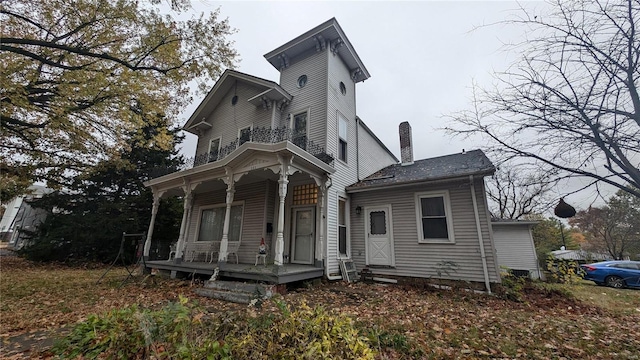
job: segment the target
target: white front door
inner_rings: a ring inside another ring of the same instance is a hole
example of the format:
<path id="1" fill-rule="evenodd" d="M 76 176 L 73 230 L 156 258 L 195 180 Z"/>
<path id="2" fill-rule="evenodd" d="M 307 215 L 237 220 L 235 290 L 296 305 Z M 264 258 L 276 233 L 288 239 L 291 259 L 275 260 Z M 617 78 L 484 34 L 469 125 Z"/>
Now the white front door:
<path id="1" fill-rule="evenodd" d="M 315 223 L 314 208 L 294 208 L 293 210 L 292 263 L 305 264 L 314 264 Z"/>
<path id="2" fill-rule="evenodd" d="M 394 266 L 393 253 L 393 249 L 390 225 L 390 206 L 384 206 L 365 208 L 366 219 L 365 223 L 366 247 L 366 256 L 368 265 Z"/>

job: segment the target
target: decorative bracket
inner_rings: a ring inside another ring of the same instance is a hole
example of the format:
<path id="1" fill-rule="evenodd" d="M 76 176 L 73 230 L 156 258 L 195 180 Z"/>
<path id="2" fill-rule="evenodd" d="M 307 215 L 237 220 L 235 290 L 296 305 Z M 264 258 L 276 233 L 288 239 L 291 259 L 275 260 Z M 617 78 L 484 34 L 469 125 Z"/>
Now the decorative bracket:
<path id="1" fill-rule="evenodd" d="M 334 56 L 338 53 L 339 48 L 344 45 L 343 40 L 339 38 L 331 42 L 331 52 L 332 52 Z"/>
<path id="2" fill-rule="evenodd" d="M 271 100 L 265 96 L 261 97 L 262 104 L 264 109 L 270 109 L 271 107 Z"/>
<path id="3" fill-rule="evenodd" d="M 362 69 L 358 67 L 357 69 L 352 70 L 351 75 L 351 79 L 354 81 L 356 81 L 357 77 L 361 74 L 362 74 Z"/>
<path id="4" fill-rule="evenodd" d="M 288 56 L 284 53 L 282 53 L 277 57 L 280 59 L 281 63 L 281 70 L 284 69 L 288 68 L 290 64 Z"/>
<path id="5" fill-rule="evenodd" d="M 318 35 L 313 37 L 316 43 L 316 51 L 318 52 L 322 51 L 326 49 L 326 43 L 322 35 Z"/>
<path id="6" fill-rule="evenodd" d="M 276 107 L 278 111 L 283 111 L 283 109 L 287 107 L 289 104 L 289 100 L 288 100 L 285 99 L 278 102 L 277 101 Z"/>

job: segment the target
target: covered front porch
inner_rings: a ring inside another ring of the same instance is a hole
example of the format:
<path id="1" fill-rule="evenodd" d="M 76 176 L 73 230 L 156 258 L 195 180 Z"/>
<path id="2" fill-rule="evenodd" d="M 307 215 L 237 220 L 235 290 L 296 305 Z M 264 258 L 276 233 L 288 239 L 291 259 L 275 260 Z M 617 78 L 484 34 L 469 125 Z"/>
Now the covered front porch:
<path id="1" fill-rule="evenodd" d="M 318 278 L 323 276 L 324 270 L 313 265 L 289 264 L 284 264 L 280 266 L 272 264 L 245 264 L 241 263 L 237 264 L 233 263 L 185 262 L 177 263 L 172 260 L 156 260 L 146 262 L 147 267 L 160 270 L 168 271 L 176 275 L 180 274 L 189 275 L 198 274 L 210 276 L 213 275 L 216 268 L 218 269 L 218 276 L 221 278 L 227 278 L 256 281 L 274 284 L 282 284 Z"/>
<path id="2" fill-rule="evenodd" d="M 321 277 L 324 273 L 326 221 L 326 190 L 333 168 L 289 141 L 273 144 L 244 143 L 226 158 L 151 180 L 144 184 L 153 190 L 154 204 L 144 252 L 147 268 L 170 271 L 173 276 L 182 273 L 213 275 L 229 278 L 260 281 L 279 284 Z M 184 210 L 179 237 L 172 246 L 170 256 L 164 259 L 150 257 L 149 251 L 153 240 L 153 228 L 160 200 L 164 196 L 180 196 L 183 200 Z M 266 244 L 265 256 L 259 256 L 261 241 Z"/>

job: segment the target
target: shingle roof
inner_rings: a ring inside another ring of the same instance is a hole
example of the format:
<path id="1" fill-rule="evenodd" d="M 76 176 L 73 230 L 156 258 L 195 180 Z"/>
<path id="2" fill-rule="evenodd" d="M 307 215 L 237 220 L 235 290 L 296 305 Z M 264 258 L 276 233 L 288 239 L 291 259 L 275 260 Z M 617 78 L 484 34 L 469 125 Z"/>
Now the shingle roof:
<path id="1" fill-rule="evenodd" d="M 490 175 L 495 171 L 495 167 L 481 150 L 475 150 L 466 152 L 419 160 L 410 165 L 395 164 L 382 169 L 362 180 L 348 187 L 346 191 L 353 190 L 358 190 L 370 188 L 376 188 L 382 186 L 424 182 L 461 177 L 471 175 Z"/>

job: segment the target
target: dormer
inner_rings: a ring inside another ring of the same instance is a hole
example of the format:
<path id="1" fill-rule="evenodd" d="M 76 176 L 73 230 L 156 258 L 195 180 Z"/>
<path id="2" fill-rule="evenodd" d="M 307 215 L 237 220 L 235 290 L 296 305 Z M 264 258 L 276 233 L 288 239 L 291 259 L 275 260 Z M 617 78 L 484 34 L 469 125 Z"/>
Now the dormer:
<path id="1" fill-rule="evenodd" d="M 217 120 L 226 122 L 235 120 L 226 118 L 217 119 L 216 110 L 221 107 L 238 108 L 242 109 L 249 107 L 264 110 L 268 110 L 274 107 L 280 109 L 284 107 L 292 100 L 292 96 L 275 82 L 232 70 L 225 70 L 212 89 L 202 101 L 183 127 L 184 130 L 199 136 L 212 129 Z M 267 125 L 271 123 L 271 112 L 265 112 L 265 116 L 269 117 Z M 242 98 L 239 97 L 238 88 L 242 90 Z"/>

